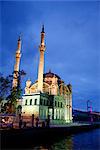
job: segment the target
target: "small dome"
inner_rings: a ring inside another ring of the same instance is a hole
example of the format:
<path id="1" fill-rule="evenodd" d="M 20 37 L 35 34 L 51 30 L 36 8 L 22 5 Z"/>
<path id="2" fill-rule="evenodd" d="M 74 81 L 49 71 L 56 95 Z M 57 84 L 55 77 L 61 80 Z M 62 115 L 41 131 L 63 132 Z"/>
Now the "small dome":
<path id="1" fill-rule="evenodd" d="M 54 76 L 57 77 L 59 79 L 61 79 L 58 75 L 51 72 L 51 70 L 49 70 L 49 72 L 44 74 L 43 77 L 46 78 L 50 78 L 48 77 L 53 78 Z"/>
<path id="2" fill-rule="evenodd" d="M 26 82 L 26 86 L 29 87 L 30 87 L 31 83 L 32 83 L 30 79 L 29 78 Z"/>
<path id="3" fill-rule="evenodd" d="M 68 87 L 71 92 L 72 90 L 72 85 L 70 83 L 66 86 Z"/>

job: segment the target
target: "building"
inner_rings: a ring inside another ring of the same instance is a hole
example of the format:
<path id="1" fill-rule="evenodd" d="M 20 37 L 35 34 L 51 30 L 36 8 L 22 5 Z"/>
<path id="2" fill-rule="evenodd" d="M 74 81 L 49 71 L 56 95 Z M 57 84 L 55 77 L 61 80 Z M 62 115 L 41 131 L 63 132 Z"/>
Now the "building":
<path id="1" fill-rule="evenodd" d="M 22 108 L 22 112 L 26 115 L 30 115 L 35 114 L 33 115 L 39 116 L 40 119 L 46 119 L 49 114 L 50 116 L 50 117 L 53 121 L 54 122 L 59 122 L 57 123 L 64 122 L 72 122 L 72 88 L 71 84 L 65 85 L 64 81 L 63 83 L 61 79 L 61 78 L 57 75 L 49 71 L 49 72 L 44 74 L 43 77 L 43 92 L 38 92 L 38 84 L 37 80 L 33 85 L 29 79 L 26 83 L 25 92 L 25 93 L 23 96 Z"/>
<path id="2" fill-rule="evenodd" d="M 22 114 L 26 116 L 32 116 L 33 113 L 34 115 L 34 116 L 39 118 L 40 120 L 44 120 L 48 118 L 48 114 L 49 115 L 52 122 L 60 124 L 67 122 L 72 122 L 72 88 L 71 84 L 66 85 L 62 79 L 56 74 L 50 71 L 50 70 L 46 73 L 44 73 L 44 53 L 46 48 L 45 45 L 45 37 L 44 26 L 42 26 L 41 37 L 41 41 L 39 47 L 40 57 L 38 71 L 38 81 L 37 79 L 35 83 L 33 83 L 29 80 L 26 81 L 25 93 L 23 94 L 22 101 Z M 20 61 L 20 56 L 19 59 Z M 17 69 L 18 71 L 18 66 Z"/>

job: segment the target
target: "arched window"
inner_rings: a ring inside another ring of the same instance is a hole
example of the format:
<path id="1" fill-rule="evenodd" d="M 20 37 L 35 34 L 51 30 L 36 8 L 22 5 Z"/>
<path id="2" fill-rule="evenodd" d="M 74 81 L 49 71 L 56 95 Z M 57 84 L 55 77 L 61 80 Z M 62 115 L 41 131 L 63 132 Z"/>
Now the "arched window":
<path id="1" fill-rule="evenodd" d="M 34 105 L 37 105 L 37 99 L 35 99 Z"/>
<path id="2" fill-rule="evenodd" d="M 30 105 L 32 105 L 32 99 L 30 99 Z"/>
<path id="3" fill-rule="evenodd" d="M 27 100 L 26 98 L 25 105 L 27 105 Z"/>

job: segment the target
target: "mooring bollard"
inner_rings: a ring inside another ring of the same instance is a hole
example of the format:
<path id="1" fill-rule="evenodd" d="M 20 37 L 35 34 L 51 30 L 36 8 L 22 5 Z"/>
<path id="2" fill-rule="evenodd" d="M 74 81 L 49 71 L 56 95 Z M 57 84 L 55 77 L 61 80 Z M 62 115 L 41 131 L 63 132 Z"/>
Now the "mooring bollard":
<path id="1" fill-rule="evenodd" d="M 42 124 L 42 128 L 45 128 L 45 122 L 43 120 Z"/>
<path id="2" fill-rule="evenodd" d="M 50 115 L 48 115 L 48 117 L 46 121 L 47 121 L 46 124 L 47 122 L 46 127 L 50 127 Z"/>
<path id="3" fill-rule="evenodd" d="M 38 127 L 39 123 L 39 118 L 37 116 L 36 121 L 36 127 Z"/>
<path id="4" fill-rule="evenodd" d="M 23 122 L 23 128 L 26 128 L 26 122 Z"/>
<path id="5" fill-rule="evenodd" d="M 19 120 L 21 120 L 21 114 L 19 114 Z"/>
<path id="6" fill-rule="evenodd" d="M 34 127 L 34 114 L 32 114 L 32 127 Z"/>
<path id="7" fill-rule="evenodd" d="M 19 128 L 23 127 L 22 126 L 22 119 L 20 119 L 19 122 Z"/>

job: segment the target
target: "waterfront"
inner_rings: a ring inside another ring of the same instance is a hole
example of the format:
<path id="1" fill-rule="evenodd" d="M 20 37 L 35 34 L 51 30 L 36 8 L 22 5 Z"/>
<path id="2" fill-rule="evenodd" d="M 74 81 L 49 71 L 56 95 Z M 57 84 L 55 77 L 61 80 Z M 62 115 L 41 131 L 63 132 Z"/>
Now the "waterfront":
<path id="1" fill-rule="evenodd" d="M 82 128 L 82 126 L 80 127 L 76 127 L 70 130 L 68 134 L 68 130 L 58 129 L 43 129 L 42 131 L 42 128 L 21 130 L 19 129 L 15 130 L 5 130 L 1 135 L 1 146 L 2 148 L 7 150 L 12 149 L 20 149 L 39 150 L 78 150 L 99 150 L 100 148 L 100 128 L 94 129 L 93 129 L 90 127 Z M 62 130 L 62 135 L 61 133 Z M 17 131 L 19 130 L 19 132 Z"/>
<path id="2" fill-rule="evenodd" d="M 32 149 L 35 150 L 39 150 L 37 149 L 44 150 L 100 150 L 100 129 L 93 129 L 95 130 L 91 130 L 86 132 L 75 134 L 68 136 L 66 136 L 66 137 L 55 142 L 53 141 L 52 140 L 47 143 L 42 144 L 38 145 L 34 145 L 33 143 Z"/>

